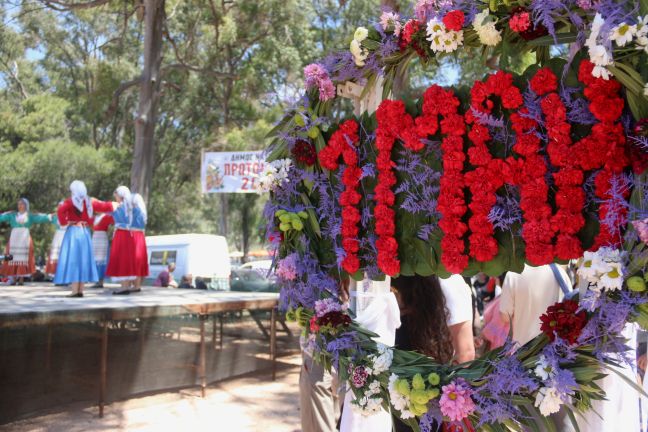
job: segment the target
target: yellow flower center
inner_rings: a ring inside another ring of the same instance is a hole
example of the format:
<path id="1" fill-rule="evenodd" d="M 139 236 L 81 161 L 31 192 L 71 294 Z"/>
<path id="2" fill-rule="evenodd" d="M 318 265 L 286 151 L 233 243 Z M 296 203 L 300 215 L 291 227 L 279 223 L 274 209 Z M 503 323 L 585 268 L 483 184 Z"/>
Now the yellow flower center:
<path id="1" fill-rule="evenodd" d="M 453 401 L 457 399 L 457 394 L 455 392 L 451 392 L 448 396 L 450 400 L 454 400 Z"/>
<path id="2" fill-rule="evenodd" d="M 612 272 L 608 272 L 608 276 L 611 278 L 618 278 L 620 275 L 616 268 L 611 271 Z"/>

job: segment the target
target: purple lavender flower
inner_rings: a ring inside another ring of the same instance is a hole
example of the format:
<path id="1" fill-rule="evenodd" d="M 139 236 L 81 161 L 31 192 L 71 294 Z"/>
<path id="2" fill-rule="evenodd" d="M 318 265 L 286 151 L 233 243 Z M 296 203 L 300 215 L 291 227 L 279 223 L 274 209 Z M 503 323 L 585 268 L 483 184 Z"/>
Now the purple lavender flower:
<path id="1" fill-rule="evenodd" d="M 334 312 L 346 310 L 340 303 L 337 299 L 331 298 L 327 298 L 325 299 L 316 301 L 314 307 L 316 315 L 319 318 L 330 312 Z"/>
<path id="2" fill-rule="evenodd" d="M 515 355 L 509 355 L 493 363 L 494 367 L 492 372 L 484 378 L 486 384 L 480 388 L 473 397 L 477 405 L 477 409 L 480 414 L 480 422 L 478 426 L 485 424 L 499 422 L 512 418 L 520 414 L 519 410 L 512 401 L 512 396 L 534 392 L 539 386 Z M 507 352 L 511 346 L 509 342 L 504 348 L 502 352 Z"/>

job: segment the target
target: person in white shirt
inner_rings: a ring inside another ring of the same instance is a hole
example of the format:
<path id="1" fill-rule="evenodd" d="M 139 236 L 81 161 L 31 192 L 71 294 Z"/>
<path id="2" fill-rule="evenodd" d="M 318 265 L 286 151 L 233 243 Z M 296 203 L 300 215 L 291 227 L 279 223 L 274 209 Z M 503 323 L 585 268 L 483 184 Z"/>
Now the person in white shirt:
<path id="1" fill-rule="evenodd" d="M 447 321 L 455 354 L 455 362 L 461 363 L 475 359 L 475 351 L 473 335 L 473 305 L 470 287 L 460 275 L 453 275 L 446 279 L 439 279 L 440 285 L 444 295 L 447 308 L 449 313 Z"/>
<path id="2" fill-rule="evenodd" d="M 523 345 L 537 336 L 541 333 L 541 324 L 540 317 L 548 307 L 563 299 L 563 292 L 556 276 L 549 265 L 534 267 L 525 264 L 524 271 L 520 274 L 508 271 L 503 283 L 500 304 L 500 313 L 503 321 L 511 324 L 513 340 L 519 344 Z M 570 287 L 570 281 L 567 274 L 561 266 L 556 266 L 559 275 L 566 286 Z"/>

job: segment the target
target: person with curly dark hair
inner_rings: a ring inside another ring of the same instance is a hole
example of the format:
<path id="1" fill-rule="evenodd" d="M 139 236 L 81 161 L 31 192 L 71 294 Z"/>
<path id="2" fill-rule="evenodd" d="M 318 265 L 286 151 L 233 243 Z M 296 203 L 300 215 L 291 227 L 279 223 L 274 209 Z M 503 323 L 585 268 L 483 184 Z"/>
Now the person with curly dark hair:
<path id="1" fill-rule="evenodd" d="M 470 288 L 460 276 L 456 275 L 441 281 L 437 276 L 402 276 L 391 281 L 401 309 L 401 326 L 396 333 L 396 348 L 414 351 L 427 355 L 440 363 L 456 362 L 461 363 L 474 359 L 475 353 L 472 330 L 472 304 Z"/>
<path id="2" fill-rule="evenodd" d="M 391 284 L 398 301 L 401 312 L 401 327 L 397 329 L 395 347 L 402 350 L 415 351 L 430 357 L 439 363 L 461 363 L 475 359 L 472 323 L 473 313 L 471 290 L 461 276 L 455 275 L 442 281 L 436 276 L 401 276 L 392 280 Z M 411 432 L 410 428 L 397 417 L 393 417 L 395 432 Z M 430 430 L 441 430 L 441 425 L 433 425 Z"/>

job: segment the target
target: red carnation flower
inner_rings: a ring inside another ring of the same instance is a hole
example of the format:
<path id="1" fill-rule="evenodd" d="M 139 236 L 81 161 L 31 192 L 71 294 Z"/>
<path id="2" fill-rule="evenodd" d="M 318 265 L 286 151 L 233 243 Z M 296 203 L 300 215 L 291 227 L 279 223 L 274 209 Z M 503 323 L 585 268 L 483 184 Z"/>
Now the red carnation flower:
<path id="1" fill-rule="evenodd" d="M 579 336 L 587 321 L 587 316 L 584 310 L 578 311 L 579 307 L 578 302 L 571 300 L 566 300 L 548 307 L 545 314 L 540 317 L 541 323 L 541 329 L 548 337 L 553 342 L 557 336 L 572 344 L 576 343 Z"/>
<path id="2" fill-rule="evenodd" d="M 450 30 L 456 31 L 460 31 L 463 26 L 465 18 L 464 13 L 460 10 L 454 10 L 447 13 L 442 20 L 446 28 Z"/>
<path id="3" fill-rule="evenodd" d="M 623 99 L 617 96 L 613 97 L 598 96 L 593 99 L 589 105 L 590 110 L 596 119 L 602 122 L 607 122 L 612 123 L 619 119 L 622 113 L 624 107 L 624 103 Z"/>
<path id="4" fill-rule="evenodd" d="M 507 109 L 515 109 L 521 106 L 523 102 L 523 98 L 521 92 L 517 87 L 511 86 L 504 91 L 501 96 L 502 100 L 502 106 Z"/>
<path id="5" fill-rule="evenodd" d="M 530 86 L 533 91 L 538 95 L 542 96 L 548 93 L 556 91 L 557 87 L 557 78 L 553 72 L 548 67 L 544 67 L 539 70 L 536 73 L 530 80 Z"/>

